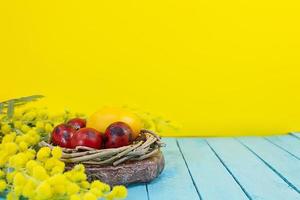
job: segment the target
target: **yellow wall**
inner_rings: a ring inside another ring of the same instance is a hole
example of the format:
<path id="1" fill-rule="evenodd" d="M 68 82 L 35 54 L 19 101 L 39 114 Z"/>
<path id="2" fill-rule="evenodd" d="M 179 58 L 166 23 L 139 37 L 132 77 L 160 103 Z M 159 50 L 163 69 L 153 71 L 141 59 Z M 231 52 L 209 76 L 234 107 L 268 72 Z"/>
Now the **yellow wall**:
<path id="1" fill-rule="evenodd" d="M 34 94 L 43 94 L 48 96 L 50 107 L 67 107 L 89 113 L 104 104 L 129 104 L 162 115 L 182 125 L 181 134 L 189 135 L 254 134 L 274 134 L 300 130 L 300 11 L 299 0 L 275 0 L 215 0 L 158 0 L 144 1 L 140 0 L 96 1 L 55 0 L 49 1 L 0 1 L 0 100 L 12 97 Z"/>

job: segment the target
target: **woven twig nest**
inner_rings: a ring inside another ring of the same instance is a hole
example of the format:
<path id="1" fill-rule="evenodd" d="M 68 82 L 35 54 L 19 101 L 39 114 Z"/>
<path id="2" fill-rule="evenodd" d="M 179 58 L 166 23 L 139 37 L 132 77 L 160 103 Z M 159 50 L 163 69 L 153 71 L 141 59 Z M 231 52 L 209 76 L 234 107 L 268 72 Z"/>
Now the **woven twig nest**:
<path id="1" fill-rule="evenodd" d="M 143 129 L 140 134 L 138 138 L 130 145 L 117 148 L 104 149 L 100 149 L 100 150 L 83 146 L 78 146 L 74 149 L 62 148 L 63 153 L 61 160 L 66 163 L 73 164 L 80 163 L 88 165 L 108 166 L 106 165 L 116 166 L 126 161 L 140 161 L 151 157 L 160 152 L 160 147 L 166 146 L 161 141 L 159 136 L 152 131 Z M 40 147 L 47 146 L 51 148 L 51 149 L 55 146 L 42 140 L 39 144 Z"/>

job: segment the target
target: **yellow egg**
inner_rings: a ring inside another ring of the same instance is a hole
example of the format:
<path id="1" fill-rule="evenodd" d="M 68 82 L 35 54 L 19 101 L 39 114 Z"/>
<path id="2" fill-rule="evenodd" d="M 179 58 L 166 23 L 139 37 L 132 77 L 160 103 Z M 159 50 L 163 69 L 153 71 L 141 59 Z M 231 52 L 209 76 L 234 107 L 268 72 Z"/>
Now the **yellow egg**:
<path id="1" fill-rule="evenodd" d="M 113 123 L 116 122 L 123 122 L 129 125 L 133 132 L 133 138 L 135 139 L 138 135 L 143 127 L 143 124 L 140 118 L 136 115 L 134 113 L 122 108 L 114 107 L 106 107 L 94 113 L 88 118 L 87 123 L 87 127 L 96 129 L 97 130 L 102 133 L 104 133 L 107 127 Z"/>

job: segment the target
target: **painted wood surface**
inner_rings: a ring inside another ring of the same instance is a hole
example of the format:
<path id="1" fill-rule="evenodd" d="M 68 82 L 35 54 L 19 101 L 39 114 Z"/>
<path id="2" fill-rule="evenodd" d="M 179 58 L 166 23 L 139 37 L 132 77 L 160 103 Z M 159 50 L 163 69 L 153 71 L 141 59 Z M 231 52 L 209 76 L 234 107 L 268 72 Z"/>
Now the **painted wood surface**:
<path id="1" fill-rule="evenodd" d="M 233 138 L 211 138 L 213 139 L 208 139 L 208 143 L 228 168 L 244 190 L 247 195 L 250 199 L 293 199 L 300 199 L 300 195 L 292 188 L 279 176 L 275 173 L 263 162 L 254 154 L 237 140 Z"/>
<path id="2" fill-rule="evenodd" d="M 148 200 L 147 188 L 146 184 L 135 184 L 137 185 L 132 185 L 128 187 L 128 198 L 126 199 L 135 200 Z"/>
<path id="3" fill-rule="evenodd" d="M 293 132 L 289 134 L 292 135 L 298 138 L 300 138 L 300 132 Z"/>
<path id="4" fill-rule="evenodd" d="M 263 162 L 284 180 L 288 185 L 296 190 L 300 193 L 300 160 L 292 155 L 271 143 L 267 140 L 263 138 L 257 137 L 247 137 L 238 139 L 251 151 L 260 158 L 262 162 Z"/>
<path id="5" fill-rule="evenodd" d="M 292 155 L 300 159 L 300 138 L 297 137 L 291 134 L 292 135 L 280 136 L 265 137 L 268 141 L 272 143 L 278 147 L 286 151 Z"/>
<path id="6" fill-rule="evenodd" d="M 228 171 L 221 162 L 204 139 L 178 139 L 179 146 L 187 163 L 187 165 L 191 173 L 196 186 L 203 199 L 222 199 L 239 200 L 248 199 L 244 192 Z"/>
<path id="7" fill-rule="evenodd" d="M 150 200 L 166 200 L 164 199 L 180 200 L 185 199 L 196 200 L 200 199 L 200 198 L 195 187 L 183 158 L 179 149 L 177 145 L 176 139 L 169 138 L 162 140 L 166 143 L 167 147 L 162 149 L 165 156 L 166 167 L 163 173 L 155 180 L 148 185 L 148 194 Z"/>
<path id="8" fill-rule="evenodd" d="M 163 172 L 157 179 L 150 183 L 144 184 L 132 185 L 128 187 L 128 200 L 248 200 L 300 200 L 300 134 L 295 133 L 288 135 L 264 137 L 213 138 L 164 138 L 163 140 L 168 146 L 162 149 L 165 156 L 166 166 Z"/>

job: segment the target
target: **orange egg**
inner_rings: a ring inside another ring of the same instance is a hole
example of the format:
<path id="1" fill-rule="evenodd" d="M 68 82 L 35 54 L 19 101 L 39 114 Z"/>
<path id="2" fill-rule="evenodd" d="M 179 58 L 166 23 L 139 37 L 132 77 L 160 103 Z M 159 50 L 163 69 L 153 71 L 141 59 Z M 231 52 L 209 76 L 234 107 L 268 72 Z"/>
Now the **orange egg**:
<path id="1" fill-rule="evenodd" d="M 88 118 L 87 123 L 87 127 L 96 129 L 97 130 L 102 133 L 104 133 L 108 126 L 115 122 L 123 122 L 127 124 L 132 129 L 133 133 L 132 137 L 134 139 L 138 136 L 140 132 L 143 127 L 143 124 L 141 120 L 137 115 L 130 111 L 126 109 L 115 107 L 106 107 L 94 113 Z"/>

